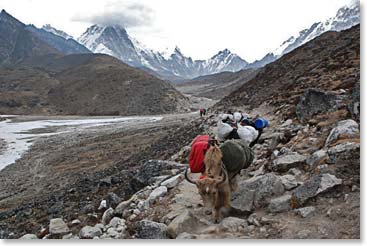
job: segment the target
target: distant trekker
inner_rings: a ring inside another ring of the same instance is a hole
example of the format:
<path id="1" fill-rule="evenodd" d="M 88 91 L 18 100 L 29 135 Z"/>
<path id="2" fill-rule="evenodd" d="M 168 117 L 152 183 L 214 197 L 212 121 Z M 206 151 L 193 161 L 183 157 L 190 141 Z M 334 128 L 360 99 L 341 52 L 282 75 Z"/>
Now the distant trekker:
<path id="1" fill-rule="evenodd" d="M 201 118 L 204 114 L 205 116 L 205 109 L 204 108 L 200 108 L 200 116 Z"/>

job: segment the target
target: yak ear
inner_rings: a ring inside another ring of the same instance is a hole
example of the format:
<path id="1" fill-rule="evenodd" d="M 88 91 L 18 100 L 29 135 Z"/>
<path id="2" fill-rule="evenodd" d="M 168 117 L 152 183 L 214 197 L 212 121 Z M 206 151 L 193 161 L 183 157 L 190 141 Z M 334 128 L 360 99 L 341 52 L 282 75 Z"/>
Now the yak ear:
<path id="1" fill-rule="evenodd" d="M 185 177 L 187 181 L 193 184 L 197 185 L 198 183 L 194 181 L 189 177 L 189 173 L 187 172 L 189 172 L 189 168 L 187 168 L 185 172 Z M 191 170 L 190 171 L 191 173 Z"/>

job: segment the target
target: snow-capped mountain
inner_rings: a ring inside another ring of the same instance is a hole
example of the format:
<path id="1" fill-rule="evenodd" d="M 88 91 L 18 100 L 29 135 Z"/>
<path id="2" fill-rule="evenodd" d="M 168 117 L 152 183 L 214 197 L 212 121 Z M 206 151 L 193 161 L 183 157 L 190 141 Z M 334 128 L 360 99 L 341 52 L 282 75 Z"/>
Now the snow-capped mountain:
<path id="1" fill-rule="evenodd" d="M 45 24 L 47 25 L 43 25 L 42 29 L 46 31 L 54 34 L 55 35 L 62 37 L 67 40 L 69 39 L 73 39 L 73 37 L 72 36 L 68 34 L 63 31 L 57 29 L 53 27 L 49 24 Z"/>
<path id="2" fill-rule="evenodd" d="M 115 57 L 132 66 L 143 68 L 163 78 L 171 80 L 177 80 L 188 79 L 204 75 L 226 71 L 237 71 L 243 69 L 248 63 L 237 55 L 232 53 L 227 49 L 220 52 L 208 60 L 194 60 L 190 57 L 185 56 L 177 46 L 170 55 L 163 52 L 157 52 L 149 49 L 128 34 L 124 28 L 120 26 L 105 26 L 93 25 L 84 32 L 78 40 L 79 42 L 95 53 L 104 53 Z"/>
<path id="3" fill-rule="evenodd" d="M 300 46 L 308 42 L 318 36 L 327 31 L 339 31 L 347 29 L 351 27 L 360 23 L 360 10 L 359 1 L 353 0 L 351 3 L 343 7 L 338 10 L 335 16 L 323 21 L 315 23 L 309 28 L 303 30 L 295 35 L 292 36 L 281 44 L 278 48 L 271 53 L 267 54 L 264 58 L 249 65 L 251 67 L 260 67 L 265 65 L 273 61 L 290 52 Z"/>

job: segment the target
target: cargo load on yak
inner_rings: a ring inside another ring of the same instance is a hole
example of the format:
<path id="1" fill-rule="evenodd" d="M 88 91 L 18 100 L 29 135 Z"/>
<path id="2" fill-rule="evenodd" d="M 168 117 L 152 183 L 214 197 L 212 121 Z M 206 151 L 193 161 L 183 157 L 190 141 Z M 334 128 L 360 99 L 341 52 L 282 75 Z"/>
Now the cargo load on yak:
<path id="1" fill-rule="evenodd" d="M 242 169 L 246 169 L 250 166 L 254 159 L 254 151 L 242 140 L 228 140 L 219 146 L 222 152 L 222 160 L 228 172 L 234 175 L 239 173 Z"/>
<path id="2" fill-rule="evenodd" d="M 212 143 L 216 142 L 216 140 L 209 137 L 211 136 L 208 135 L 198 135 L 192 142 L 191 149 L 189 157 L 189 164 L 191 172 L 195 173 L 199 173 L 204 172 L 205 168 L 204 163 L 204 157 L 206 152 Z"/>

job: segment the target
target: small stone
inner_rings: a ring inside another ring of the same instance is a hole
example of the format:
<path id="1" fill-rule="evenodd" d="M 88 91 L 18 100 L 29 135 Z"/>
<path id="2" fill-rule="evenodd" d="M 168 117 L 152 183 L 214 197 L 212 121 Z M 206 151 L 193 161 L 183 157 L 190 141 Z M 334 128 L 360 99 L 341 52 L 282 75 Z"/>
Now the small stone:
<path id="1" fill-rule="evenodd" d="M 64 239 L 73 239 L 73 235 L 74 234 L 70 233 L 65 235 L 61 238 Z"/>
<path id="2" fill-rule="evenodd" d="M 161 197 L 162 197 L 168 192 L 167 187 L 163 186 L 159 186 L 161 187 L 158 187 L 152 191 L 152 192 L 149 196 L 147 200 L 151 205 L 154 201 L 155 201 Z"/>
<path id="3" fill-rule="evenodd" d="M 182 174 L 178 174 L 178 175 L 172 177 L 166 180 L 161 183 L 162 186 L 166 186 L 169 190 L 170 189 L 176 186 L 179 182 L 183 180 L 183 176 Z"/>
<path id="4" fill-rule="evenodd" d="M 129 217 L 129 221 L 134 221 L 137 217 L 137 215 L 133 214 Z"/>
<path id="5" fill-rule="evenodd" d="M 358 186 L 354 185 L 353 184 L 351 191 L 352 189 L 352 192 L 359 190 Z"/>
<path id="6" fill-rule="evenodd" d="M 86 226 L 82 228 L 79 234 L 80 238 L 85 239 L 92 239 L 97 236 L 98 237 L 102 235 L 102 233 L 101 229 L 97 227 Z"/>
<path id="7" fill-rule="evenodd" d="M 106 200 L 108 205 L 111 207 L 115 208 L 119 203 L 121 200 L 121 198 L 119 196 L 112 192 L 109 192 L 106 197 L 105 200 Z"/>
<path id="8" fill-rule="evenodd" d="M 290 190 L 296 187 L 297 187 L 298 183 L 295 177 L 295 176 L 289 174 L 287 175 L 280 176 L 281 181 L 284 186 L 284 187 L 286 190 Z"/>
<path id="9" fill-rule="evenodd" d="M 126 222 L 125 220 L 117 217 L 113 217 L 115 218 L 112 218 L 109 224 L 109 226 L 114 227 L 112 228 L 117 228 L 123 226 L 121 227 L 125 226 L 125 222 Z"/>
<path id="10" fill-rule="evenodd" d="M 308 160 L 307 158 L 307 163 L 311 169 L 320 164 L 324 161 L 326 160 L 327 156 L 327 152 L 324 150 L 319 150 L 315 152 L 314 152 Z"/>
<path id="11" fill-rule="evenodd" d="M 85 214 L 92 213 L 94 212 L 94 206 L 90 204 L 89 204 L 85 206 L 81 209 L 81 212 Z"/>
<path id="12" fill-rule="evenodd" d="M 99 205 L 98 210 L 107 209 L 107 201 L 106 200 L 102 200 L 100 203 L 100 207 Z"/>
<path id="13" fill-rule="evenodd" d="M 274 213 L 283 212 L 291 209 L 291 195 L 283 195 L 283 196 L 272 199 L 268 207 L 268 211 L 272 213 Z"/>
<path id="14" fill-rule="evenodd" d="M 302 175 L 302 171 L 298 170 L 300 169 L 295 168 L 291 168 L 288 172 L 288 173 L 297 177 L 301 176 Z"/>
<path id="15" fill-rule="evenodd" d="M 254 213 L 250 215 L 247 220 L 249 224 L 254 225 L 258 227 L 262 226 L 261 225 L 257 218 L 257 214 L 255 213 Z"/>
<path id="16" fill-rule="evenodd" d="M 247 226 L 247 222 L 246 220 L 235 217 L 227 217 L 222 220 L 220 224 L 223 228 L 231 232 L 235 232 L 240 230 L 239 229 L 242 225 L 242 227 L 246 227 Z"/>
<path id="17" fill-rule="evenodd" d="M 29 240 L 38 239 L 38 237 L 34 234 L 26 234 L 24 235 L 20 238 L 19 239 L 25 240 Z"/>
<path id="18" fill-rule="evenodd" d="M 71 223 L 73 225 L 77 225 L 81 223 L 82 222 L 78 219 L 74 219 Z"/>
<path id="19" fill-rule="evenodd" d="M 60 218 L 55 218 L 50 220 L 49 231 L 51 235 L 64 235 L 70 232 L 70 230 L 65 222 Z"/>
<path id="20" fill-rule="evenodd" d="M 304 208 L 300 208 L 295 210 L 296 214 L 300 215 L 301 217 L 305 218 L 311 214 L 316 210 L 315 207 L 302 207 Z"/>

